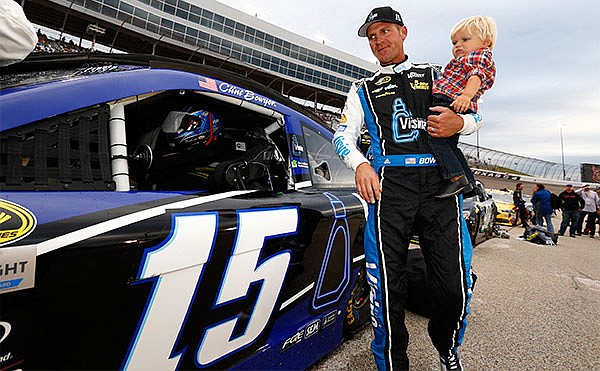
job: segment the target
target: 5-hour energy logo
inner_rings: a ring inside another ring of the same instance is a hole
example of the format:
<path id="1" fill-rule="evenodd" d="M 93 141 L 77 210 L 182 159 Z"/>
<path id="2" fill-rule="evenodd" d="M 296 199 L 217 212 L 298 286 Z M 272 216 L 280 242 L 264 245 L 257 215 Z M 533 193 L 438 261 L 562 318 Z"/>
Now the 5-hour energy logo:
<path id="1" fill-rule="evenodd" d="M 7 245 L 23 238 L 33 231 L 36 225 L 36 218 L 30 211 L 23 207 L 14 203 L 4 200 L 0 200 L 0 246 Z"/>

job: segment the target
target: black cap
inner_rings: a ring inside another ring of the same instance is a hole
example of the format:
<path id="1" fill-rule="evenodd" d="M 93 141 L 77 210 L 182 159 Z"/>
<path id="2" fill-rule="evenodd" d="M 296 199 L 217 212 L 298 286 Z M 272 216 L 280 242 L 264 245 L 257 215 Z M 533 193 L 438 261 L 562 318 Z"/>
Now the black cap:
<path id="1" fill-rule="evenodd" d="M 401 26 L 404 26 L 400 13 L 388 6 L 373 9 L 369 14 L 366 19 L 364 24 L 359 28 L 358 33 L 359 37 L 366 37 L 368 28 L 373 24 L 379 22 L 395 23 Z"/>

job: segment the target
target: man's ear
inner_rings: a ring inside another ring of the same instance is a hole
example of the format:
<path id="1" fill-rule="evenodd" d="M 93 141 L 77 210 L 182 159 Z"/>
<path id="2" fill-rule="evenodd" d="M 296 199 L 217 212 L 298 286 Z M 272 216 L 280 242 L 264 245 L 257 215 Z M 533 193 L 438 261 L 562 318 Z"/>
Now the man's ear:
<path id="1" fill-rule="evenodd" d="M 408 32 L 408 30 L 406 26 L 404 24 L 400 29 L 400 35 L 403 41 L 406 39 Z"/>

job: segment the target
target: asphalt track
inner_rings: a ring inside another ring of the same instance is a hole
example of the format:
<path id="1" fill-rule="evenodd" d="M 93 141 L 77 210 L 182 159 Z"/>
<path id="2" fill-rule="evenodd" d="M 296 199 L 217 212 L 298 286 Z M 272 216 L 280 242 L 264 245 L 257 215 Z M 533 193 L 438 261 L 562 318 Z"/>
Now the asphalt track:
<path id="1" fill-rule="evenodd" d="M 468 318 L 469 323 L 460 354 L 466 370 L 600 370 L 600 237 L 592 238 L 585 236 L 575 238 L 560 237 L 556 246 L 539 245 L 518 239 L 524 229 L 520 227 L 508 227 L 509 239 L 494 238 L 477 246 L 474 251 L 473 268 L 478 277 L 471 303 L 471 312 Z M 372 339 L 372 330 L 368 324 L 353 339 L 348 340 L 326 358 L 312 367 L 311 370 L 376 370 L 369 346 Z M 409 355 L 412 370 L 439 370 L 436 353 L 427 335 L 427 319 L 407 311 L 406 323 L 410 334 Z M 553 217 L 553 224 L 557 230 L 561 219 L 560 215 Z"/>

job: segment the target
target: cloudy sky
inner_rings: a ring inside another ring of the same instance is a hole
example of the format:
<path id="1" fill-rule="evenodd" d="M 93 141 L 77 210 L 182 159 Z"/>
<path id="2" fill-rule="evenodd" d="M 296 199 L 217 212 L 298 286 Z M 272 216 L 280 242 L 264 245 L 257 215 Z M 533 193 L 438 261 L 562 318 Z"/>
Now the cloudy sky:
<path id="1" fill-rule="evenodd" d="M 217 0 L 222 3 L 236 8 L 300 35 L 326 43 L 335 48 L 367 60 L 373 60 L 366 39 L 357 37 L 356 32 L 372 8 L 389 4 L 400 12 L 409 31 L 404 49 L 413 61 L 426 61 L 445 65 L 451 57 L 449 31 L 458 20 L 471 15 L 488 15 L 495 18 L 498 28 L 498 41 L 493 53 L 498 72 L 494 87 L 485 94 L 480 108 L 486 124 L 479 132 L 479 146 L 516 154 L 557 162 L 561 162 L 561 124 L 564 147 L 565 163 L 576 165 L 582 162 L 600 163 L 600 0 L 526 0 L 485 1 L 468 0 L 452 1 L 442 0 L 394 2 L 343 0 L 305 0 L 294 2 L 275 0 Z M 461 139 L 474 145 L 477 139 L 475 134 Z"/>

